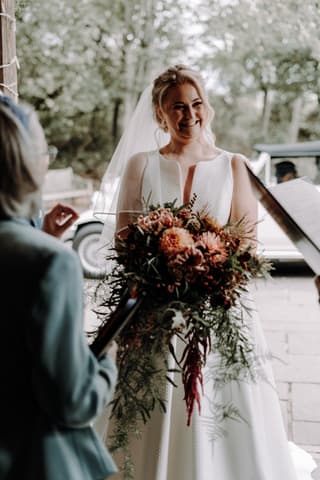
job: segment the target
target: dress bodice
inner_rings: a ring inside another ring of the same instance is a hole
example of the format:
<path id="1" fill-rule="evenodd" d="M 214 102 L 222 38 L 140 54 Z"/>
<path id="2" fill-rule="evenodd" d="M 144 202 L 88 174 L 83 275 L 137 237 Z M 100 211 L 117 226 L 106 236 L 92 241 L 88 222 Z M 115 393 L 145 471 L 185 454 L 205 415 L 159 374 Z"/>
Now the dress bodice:
<path id="1" fill-rule="evenodd" d="M 190 199 L 195 193 L 197 196 L 194 206 L 195 211 L 205 208 L 208 213 L 223 224 L 228 221 L 230 214 L 233 189 L 233 180 L 231 163 L 232 157 L 231 153 L 223 151 L 213 160 L 197 162 L 194 172 L 190 193 Z M 143 201 L 153 205 L 161 204 L 177 200 L 177 205 L 183 204 L 183 197 L 184 185 L 183 185 L 181 168 L 178 162 L 167 159 L 157 151 L 147 153 L 147 161 L 143 176 L 142 183 L 141 194 Z"/>

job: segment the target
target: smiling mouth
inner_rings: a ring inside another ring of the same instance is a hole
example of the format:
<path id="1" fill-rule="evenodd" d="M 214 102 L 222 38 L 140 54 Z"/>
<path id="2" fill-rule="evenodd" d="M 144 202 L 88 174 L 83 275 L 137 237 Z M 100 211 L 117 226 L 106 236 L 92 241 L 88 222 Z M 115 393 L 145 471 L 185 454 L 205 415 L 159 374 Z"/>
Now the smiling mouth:
<path id="1" fill-rule="evenodd" d="M 180 123 L 179 126 L 181 128 L 191 128 L 197 125 L 198 123 L 199 125 L 199 120 L 195 121 L 197 122 L 191 123 Z"/>

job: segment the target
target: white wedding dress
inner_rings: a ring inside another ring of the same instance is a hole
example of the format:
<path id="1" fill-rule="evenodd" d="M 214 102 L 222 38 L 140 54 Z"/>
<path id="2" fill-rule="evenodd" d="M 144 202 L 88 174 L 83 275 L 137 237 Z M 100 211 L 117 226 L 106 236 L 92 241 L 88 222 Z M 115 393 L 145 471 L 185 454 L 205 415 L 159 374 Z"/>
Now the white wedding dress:
<path id="1" fill-rule="evenodd" d="M 253 381 L 245 378 L 229 382 L 222 386 L 214 383 L 218 359 L 213 355 L 209 356 L 204 373 L 204 395 L 202 399 L 201 415 L 195 408 L 190 428 L 186 426 L 187 419 L 180 376 L 175 374 L 174 381 L 179 385 L 177 389 L 168 383 L 166 392 L 167 414 L 155 412 L 148 424 L 144 426 L 141 440 L 133 439 L 131 443 L 131 451 L 135 467 L 135 480 L 312 480 L 311 472 L 316 466 L 311 456 L 294 445 L 288 445 L 271 366 L 269 353 L 257 314 L 251 301 L 252 314 L 247 319 L 255 349 L 257 380 Z M 194 209 L 200 209 L 205 206 L 210 214 L 222 224 L 226 223 L 229 218 L 233 188 L 233 180 L 231 164 L 232 153 L 223 152 L 213 160 L 200 162 L 196 165 L 190 194 L 197 193 Z M 156 204 L 177 199 L 177 205 L 182 204 L 182 177 L 179 164 L 162 156 L 155 151 L 148 154 L 147 163 L 144 171 L 141 189 L 141 197 L 149 200 L 150 204 Z M 233 419 L 219 419 L 218 403 L 236 409 L 241 418 L 237 416 Z M 119 473 L 115 478 L 123 478 Z M 182 346 L 176 345 L 177 350 Z"/>

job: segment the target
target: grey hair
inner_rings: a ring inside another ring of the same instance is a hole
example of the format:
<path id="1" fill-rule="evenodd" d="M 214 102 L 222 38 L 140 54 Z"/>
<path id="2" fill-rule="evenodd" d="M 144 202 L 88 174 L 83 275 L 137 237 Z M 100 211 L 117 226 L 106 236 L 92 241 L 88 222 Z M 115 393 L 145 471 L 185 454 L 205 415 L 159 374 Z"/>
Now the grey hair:
<path id="1" fill-rule="evenodd" d="M 39 161 L 36 157 L 33 147 L 31 137 L 26 129 L 12 111 L 6 106 L 0 103 L 0 215 L 7 217 L 15 217 L 30 218 L 38 216 L 41 205 L 41 186 L 42 182 L 41 173 L 39 169 Z"/>

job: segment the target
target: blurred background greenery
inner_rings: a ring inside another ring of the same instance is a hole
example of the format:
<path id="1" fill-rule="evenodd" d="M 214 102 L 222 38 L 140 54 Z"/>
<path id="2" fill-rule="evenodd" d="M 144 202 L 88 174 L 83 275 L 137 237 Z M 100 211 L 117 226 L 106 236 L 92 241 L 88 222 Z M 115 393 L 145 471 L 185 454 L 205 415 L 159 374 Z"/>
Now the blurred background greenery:
<path id="1" fill-rule="evenodd" d="M 20 64 L 18 75 L 20 98 L 33 104 L 39 112 L 49 143 L 58 146 L 59 154 L 53 168 L 72 166 L 75 172 L 98 181 L 104 172 L 124 125 L 144 87 L 166 67 L 176 63 L 189 64 L 202 72 L 209 90 L 211 101 L 216 113 L 213 125 L 218 146 L 252 156 L 252 145 L 257 142 L 273 143 L 315 140 L 320 138 L 320 2 L 316 0 L 208 0 L 49 0 L 16 0 L 17 30 L 17 54 Z"/>

